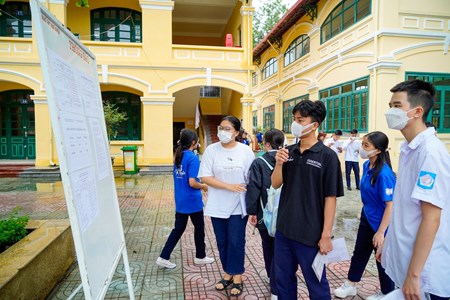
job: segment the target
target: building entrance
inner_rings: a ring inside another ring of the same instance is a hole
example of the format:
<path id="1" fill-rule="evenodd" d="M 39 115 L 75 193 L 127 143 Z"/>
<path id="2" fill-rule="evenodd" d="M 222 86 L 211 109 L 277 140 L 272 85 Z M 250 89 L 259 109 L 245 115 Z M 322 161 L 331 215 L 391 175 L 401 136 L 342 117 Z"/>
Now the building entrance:
<path id="1" fill-rule="evenodd" d="M 30 98 L 32 90 L 15 90 L 0 93 L 0 159 L 35 159 L 36 155 L 35 144 L 35 112 L 34 105 Z"/>

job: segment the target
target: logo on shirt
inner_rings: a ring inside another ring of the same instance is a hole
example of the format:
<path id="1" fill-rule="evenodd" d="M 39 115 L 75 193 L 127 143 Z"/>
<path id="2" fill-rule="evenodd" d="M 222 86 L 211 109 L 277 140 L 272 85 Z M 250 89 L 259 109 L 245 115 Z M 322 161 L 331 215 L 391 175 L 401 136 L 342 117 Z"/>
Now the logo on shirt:
<path id="1" fill-rule="evenodd" d="M 321 167 L 322 169 L 322 166 L 320 162 L 314 160 L 308 159 L 307 160 L 306 164 L 313 166 L 320 169 Z"/>
<path id="2" fill-rule="evenodd" d="M 429 172 L 425 171 L 420 171 L 418 180 L 417 185 L 418 186 L 424 189 L 433 189 L 436 177 L 436 174 L 434 173 Z"/>
<path id="3" fill-rule="evenodd" d="M 385 190 L 385 194 L 388 196 L 393 194 L 393 188 L 386 188 Z"/>
<path id="4" fill-rule="evenodd" d="M 184 170 L 183 172 L 182 166 L 181 166 L 175 170 L 175 174 L 176 178 L 184 178 L 182 177 L 186 174 Z"/>

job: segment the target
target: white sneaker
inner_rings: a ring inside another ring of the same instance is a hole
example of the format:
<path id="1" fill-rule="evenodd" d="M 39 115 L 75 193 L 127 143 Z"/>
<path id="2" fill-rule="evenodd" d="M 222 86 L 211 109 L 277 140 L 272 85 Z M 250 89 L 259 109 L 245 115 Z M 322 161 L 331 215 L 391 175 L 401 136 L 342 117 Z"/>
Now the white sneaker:
<path id="1" fill-rule="evenodd" d="M 385 295 L 383 293 L 379 292 L 379 293 L 372 295 L 366 298 L 366 300 L 377 300 L 382 299 Z"/>
<path id="2" fill-rule="evenodd" d="M 158 257 L 157 261 L 156 259 L 156 264 L 161 267 L 167 268 L 168 269 L 172 269 L 176 267 L 176 264 L 171 262 L 168 260 L 164 259 L 160 257 Z"/>
<path id="3" fill-rule="evenodd" d="M 336 289 L 335 288 L 334 295 L 339 298 L 344 298 L 350 296 L 356 296 L 357 292 L 357 288 L 350 283 L 349 281 L 345 281 L 341 287 Z"/>
<path id="4" fill-rule="evenodd" d="M 216 259 L 206 256 L 205 257 L 201 259 L 199 258 L 194 258 L 194 263 L 197 264 L 210 264 L 214 262 L 215 260 Z"/>

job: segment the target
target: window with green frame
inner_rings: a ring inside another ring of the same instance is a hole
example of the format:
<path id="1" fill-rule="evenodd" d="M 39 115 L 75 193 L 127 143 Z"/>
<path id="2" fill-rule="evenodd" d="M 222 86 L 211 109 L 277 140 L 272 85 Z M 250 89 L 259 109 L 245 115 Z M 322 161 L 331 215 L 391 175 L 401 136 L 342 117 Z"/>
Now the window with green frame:
<path id="1" fill-rule="evenodd" d="M 290 133 L 291 131 L 291 125 L 293 121 L 292 112 L 293 109 L 296 104 L 303 100 L 307 100 L 309 99 L 309 95 L 308 94 L 306 95 L 300 96 L 283 102 L 283 123 L 282 127 L 285 133 Z"/>
<path id="2" fill-rule="evenodd" d="M 32 38 L 32 26 L 30 6 L 28 2 L 6 2 L 1 8 L 3 11 L 0 16 L 0 36 L 13 37 L 17 37 Z"/>
<path id="3" fill-rule="evenodd" d="M 141 12 L 123 8 L 110 8 L 100 8 L 91 11 L 91 39 L 95 41 L 131 42 L 142 43 L 142 29 Z"/>
<path id="4" fill-rule="evenodd" d="M 257 128 L 258 124 L 257 119 L 258 121 L 257 116 L 257 110 L 254 110 L 252 113 L 252 126 L 255 130 Z"/>
<path id="5" fill-rule="evenodd" d="M 310 52 L 310 37 L 305 34 L 303 34 L 296 38 L 288 47 L 284 56 L 284 66 L 286 66 L 292 63 L 301 57 L 305 55 Z"/>
<path id="6" fill-rule="evenodd" d="M 325 121 L 321 128 L 329 132 L 339 129 L 345 132 L 355 129 L 362 132 L 367 131 L 369 83 L 368 77 L 359 79 L 319 91 L 320 98 L 326 106 L 327 110 L 327 116 Z"/>
<path id="7" fill-rule="evenodd" d="M 263 114 L 264 120 L 263 124 L 264 128 L 264 131 L 275 128 L 274 122 L 275 110 L 275 105 L 273 105 L 263 108 Z"/>
<path id="8" fill-rule="evenodd" d="M 450 74 L 426 73 L 406 72 L 406 79 L 409 80 L 418 79 L 432 83 L 436 87 L 435 103 L 428 116 L 428 121 L 432 122 L 435 125 L 438 132 L 450 132 Z"/>
<path id="9" fill-rule="evenodd" d="M 345 30 L 354 24 L 358 22 L 367 16 L 371 14 L 371 0 L 342 0 L 340 4 L 336 6 L 333 10 L 327 17 L 321 27 L 321 43 L 324 43 Z"/>
<path id="10" fill-rule="evenodd" d="M 263 75 L 262 79 L 264 80 L 269 77 L 278 72 L 278 60 L 275 58 L 270 58 L 265 65 L 262 70 Z"/>
<path id="11" fill-rule="evenodd" d="M 103 102 L 108 102 L 117 106 L 120 112 L 126 112 L 128 119 L 122 123 L 118 124 L 118 134 L 113 140 L 141 140 L 141 105 L 140 96 L 133 94 L 125 92 L 102 92 L 102 96 Z"/>

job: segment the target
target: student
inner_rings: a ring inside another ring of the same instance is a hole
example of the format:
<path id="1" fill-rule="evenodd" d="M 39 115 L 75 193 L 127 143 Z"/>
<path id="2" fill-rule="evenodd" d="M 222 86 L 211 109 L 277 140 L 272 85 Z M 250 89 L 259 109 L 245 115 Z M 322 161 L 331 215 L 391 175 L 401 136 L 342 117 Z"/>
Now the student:
<path id="1" fill-rule="evenodd" d="M 422 293 L 428 294 L 432 300 L 439 299 L 449 299 L 450 295 L 450 189 L 450 157 L 443 143 L 436 137 L 434 128 L 427 128 L 425 122 L 430 110 L 434 104 L 435 89 L 432 84 L 419 80 L 401 82 L 390 90 L 393 94 L 389 103 L 390 108 L 385 115 L 389 128 L 400 130 L 406 141 L 401 145 L 397 181 L 394 193 L 394 202 L 392 219 L 383 249 L 379 248 L 377 258 L 382 260 L 382 264 L 390 278 L 401 288 L 406 299 L 420 299 Z"/>
<path id="2" fill-rule="evenodd" d="M 221 291 L 231 285 L 231 296 L 239 296 L 243 291 L 242 273 L 244 273 L 245 245 L 245 231 L 248 218 L 246 210 L 245 197 L 246 188 L 248 181 L 248 173 L 250 166 L 254 159 L 254 154 L 250 147 L 236 141 L 241 128 L 241 122 L 235 116 L 225 116 L 218 127 L 218 136 L 220 141 L 207 147 L 202 157 L 199 175 L 203 182 L 209 186 L 208 199 L 205 210 L 205 215 L 210 216 L 215 234 L 220 257 L 224 273 L 221 280 L 216 284 L 215 289 Z"/>
<path id="3" fill-rule="evenodd" d="M 247 212 L 249 215 L 249 220 L 250 224 L 257 227 L 261 237 L 265 268 L 267 275 L 270 280 L 271 291 L 272 295 L 277 295 L 274 279 L 273 265 L 274 251 L 274 238 L 269 235 L 263 220 L 263 214 L 261 205 L 265 206 L 267 203 L 267 190 L 271 185 L 271 176 L 273 168 L 275 165 L 275 155 L 278 148 L 283 147 L 284 140 L 284 136 L 283 132 L 277 129 L 273 129 L 266 131 L 263 137 L 263 142 L 264 148 L 267 152 L 260 158 L 254 160 L 250 168 L 249 175 L 249 182 L 247 188 L 246 198 Z"/>
<path id="4" fill-rule="evenodd" d="M 336 205 L 336 198 L 343 195 L 342 175 L 339 160 L 336 154 L 316 138 L 316 130 L 324 120 L 326 116 L 326 108 L 321 101 L 302 100 L 293 109 L 294 120 L 291 131 L 293 135 L 299 138 L 299 143 L 277 151 L 275 167 L 271 177 L 273 187 L 278 188 L 283 184 L 280 198 L 275 239 L 275 280 L 279 300 L 292 300 L 297 299 L 297 279 L 296 272 L 300 264 L 309 293 L 309 297 L 314 300 L 331 298 L 329 285 L 326 276 L 326 268 L 319 282 L 312 268 L 312 263 L 317 253 L 326 254 L 332 250 L 332 230 Z"/>
<path id="5" fill-rule="evenodd" d="M 192 150 L 197 149 L 198 137 L 195 131 L 188 129 L 183 129 L 180 134 L 180 139 L 175 153 L 173 174 L 174 184 L 176 213 L 175 216 L 175 224 L 156 263 L 159 266 L 171 269 L 175 268 L 176 264 L 170 261 L 170 256 L 173 250 L 180 239 L 186 228 L 189 217 L 194 226 L 194 235 L 196 251 L 196 255 L 194 259 L 194 264 L 208 264 L 214 262 L 214 259 L 206 256 L 205 249 L 205 242 L 203 206 L 201 190 L 206 192 L 208 188 L 206 184 L 200 183 L 197 177 L 200 163 L 198 158 Z"/>
<path id="6" fill-rule="evenodd" d="M 385 236 L 392 212 L 392 206 L 393 190 L 396 182 L 395 175 L 391 168 L 391 164 L 388 149 L 389 138 L 382 132 L 376 131 L 368 134 L 363 137 L 362 148 L 358 151 L 362 159 L 368 159 L 363 166 L 363 174 L 361 182 L 361 197 L 363 204 L 358 232 L 355 247 L 351 261 L 350 268 L 348 272 L 348 280 L 344 282 L 342 286 L 334 291 L 335 296 L 342 298 L 350 296 L 355 296 L 357 293 L 356 283 L 360 282 L 366 266 L 372 253 L 379 247 L 383 245 Z M 367 297 L 366 300 L 372 300 L 381 299 L 384 295 L 393 291 L 395 287 L 393 282 L 386 274 L 380 263 L 376 262 L 381 289 L 381 293 Z"/>
<path id="7" fill-rule="evenodd" d="M 242 143 L 248 146 L 251 146 L 252 141 L 251 137 L 249 137 L 248 133 L 244 130 L 242 130 L 242 139 L 241 143 Z"/>
<path id="8" fill-rule="evenodd" d="M 340 140 L 343 134 L 341 130 L 337 129 L 339 130 L 335 130 L 334 134 L 329 138 L 324 141 L 324 143 L 326 146 L 330 148 L 338 155 L 341 153 L 342 153 L 342 143 Z"/>
<path id="9" fill-rule="evenodd" d="M 361 146 L 361 141 L 357 140 L 357 135 L 358 131 L 355 129 L 350 130 L 350 135 L 349 139 L 344 142 L 342 148 L 345 152 L 345 170 L 346 176 L 347 190 L 351 191 L 351 172 L 353 168 L 355 179 L 356 189 L 359 190 L 360 188 L 360 179 L 359 156 L 359 150 Z"/>

